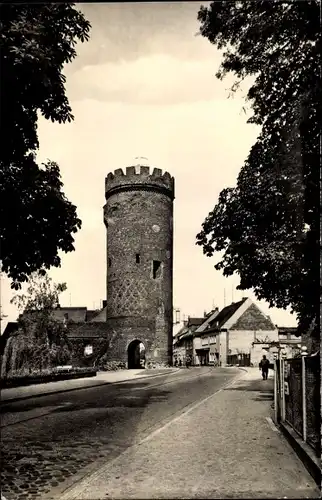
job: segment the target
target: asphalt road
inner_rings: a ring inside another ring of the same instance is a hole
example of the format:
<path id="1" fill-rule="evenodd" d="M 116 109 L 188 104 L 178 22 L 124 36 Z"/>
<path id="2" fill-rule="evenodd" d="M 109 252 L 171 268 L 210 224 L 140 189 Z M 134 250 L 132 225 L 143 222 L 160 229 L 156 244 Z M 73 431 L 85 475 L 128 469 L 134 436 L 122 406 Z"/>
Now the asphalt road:
<path id="1" fill-rule="evenodd" d="M 13 403 L 4 404 L 1 409 L 1 476 L 2 492 L 7 500 L 59 498 L 65 489 L 110 460 L 114 459 L 131 446 L 158 429 L 190 407 L 220 389 L 240 372 L 236 369 L 217 369 L 206 367 L 185 370 L 159 377 L 83 389 L 71 392 L 50 395 Z"/>

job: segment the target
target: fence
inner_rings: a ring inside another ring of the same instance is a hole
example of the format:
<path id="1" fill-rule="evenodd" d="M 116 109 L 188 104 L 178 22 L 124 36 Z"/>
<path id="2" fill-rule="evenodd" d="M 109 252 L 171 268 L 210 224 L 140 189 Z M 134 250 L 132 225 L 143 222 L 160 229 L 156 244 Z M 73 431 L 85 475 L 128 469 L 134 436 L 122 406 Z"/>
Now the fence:
<path id="1" fill-rule="evenodd" d="M 304 441 L 306 441 L 315 451 L 319 456 L 321 449 L 320 410 L 320 360 L 319 356 L 309 357 L 304 355 L 302 358 L 284 359 L 276 360 L 275 381 L 275 415 L 278 421 L 284 421 L 290 425 Z"/>

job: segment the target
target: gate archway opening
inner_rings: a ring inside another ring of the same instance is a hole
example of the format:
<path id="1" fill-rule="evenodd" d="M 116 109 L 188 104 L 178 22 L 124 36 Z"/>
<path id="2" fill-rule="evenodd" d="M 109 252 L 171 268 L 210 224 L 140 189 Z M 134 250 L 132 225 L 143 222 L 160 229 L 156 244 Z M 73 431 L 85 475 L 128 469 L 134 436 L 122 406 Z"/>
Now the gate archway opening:
<path id="1" fill-rule="evenodd" d="M 129 344 L 128 349 L 128 369 L 132 369 L 145 368 L 145 349 L 144 345 L 140 340 L 136 339 Z"/>

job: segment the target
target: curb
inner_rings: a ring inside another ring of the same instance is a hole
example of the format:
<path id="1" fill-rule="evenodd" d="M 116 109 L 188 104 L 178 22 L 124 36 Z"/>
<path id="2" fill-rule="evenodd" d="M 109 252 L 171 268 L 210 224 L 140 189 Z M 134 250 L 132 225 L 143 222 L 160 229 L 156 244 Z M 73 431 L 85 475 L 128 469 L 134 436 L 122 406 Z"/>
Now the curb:
<path id="1" fill-rule="evenodd" d="M 67 389 L 63 389 L 55 391 L 46 392 L 14 398 L 11 398 L 6 400 L 2 400 L 1 403 L 2 406 L 24 400 L 46 396 L 79 390 L 83 390 L 107 385 L 115 385 L 125 383 L 129 381 L 146 379 L 147 378 L 155 378 L 159 376 L 163 376 L 166 374 L 160 373 L 154 374 L 138 377 L 134 379 L 126 379 L 115 382 L 107 382 L 97 383 L 92 385 L 88 385 L 84 387 L 76 387 Z M 174 373 L 180 370 L 178 369 L 173 369 L 167 373 Z"/>
<path id="2" fill-rule="evenodd" d="M 320 487 L 321 483 L 321 465 L 319 460 L 309 445 L 302 440 L 292 428 L 292 427 L 285 422 L 279 422 L 278 426 L 300 459 L 319 487 Z"/>

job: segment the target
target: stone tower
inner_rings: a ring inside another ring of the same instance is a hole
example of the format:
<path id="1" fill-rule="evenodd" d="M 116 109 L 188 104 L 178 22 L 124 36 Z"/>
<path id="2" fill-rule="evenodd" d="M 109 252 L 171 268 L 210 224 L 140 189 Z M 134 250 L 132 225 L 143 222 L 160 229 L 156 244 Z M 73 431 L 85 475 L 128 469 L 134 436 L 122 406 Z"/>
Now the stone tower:
<path id="1" fill-rule="evenodd" d="M 162 170 L 155 168 L 150 173 L 150 167 L 138 165 L 126 167 L 126 174 L 120 169 L 108 174 L 105 183 L 105 193 L 104 220 L 107 231 L 107 322 L 113 338 L 110 351 L 111 359 L 125 362 L 129 368 L 138 367 L 136 353 L 140 342 L 144 343 L 147 366 L 154 366 L 172 364 L 172 344 L 173 308 L 172 291 L 173 269 L 173 217 L 174 179 L 167 171 L 162 175 Z"/>

